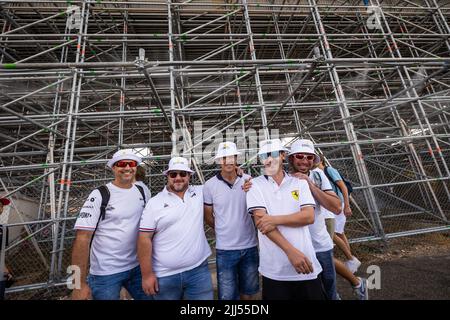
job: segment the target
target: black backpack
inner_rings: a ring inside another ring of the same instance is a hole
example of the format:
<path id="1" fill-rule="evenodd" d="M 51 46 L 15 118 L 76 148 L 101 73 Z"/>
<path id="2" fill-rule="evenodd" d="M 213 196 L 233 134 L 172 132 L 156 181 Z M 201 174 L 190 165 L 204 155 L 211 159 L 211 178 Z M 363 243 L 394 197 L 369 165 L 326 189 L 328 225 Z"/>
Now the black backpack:
<path id="1" fill-rule="evenodd" d="M 108 188 L 105 184 L 101 186 L 96 189 L 100 192 L 102 199 L 100 210 L 100 215 L 95 228 L 93 234 L 91 238 L 91 245 L 96 231 L 100 222 L 101 221 L 105 219 L 106 212 L 106 208 L 109 202 L 110 198 L 110 193 Z M 144 190 L 142 186 L 135 184 L 142 196 L 143 197 L 144 205 L 146 204 L 146 199 Z"/>
<path id="2" fill-rule="evenodd" d="M 342 174 L 340 174 L 344 183 L 345 183 L 346 187 L 348 191 L 348 195 L 351 196 L 349 195 L 353 192 L 353 188 L 350 182 L 343 177 Z M 331 177 L 329 174 L 327 169 L 330 167 L 326 166 L 325 166 L 324 170 L 323 170 L 325 174 L 331 183 L 333 183 L 341 192 L 342 194 L 342 190 L 339 187 Z"/>

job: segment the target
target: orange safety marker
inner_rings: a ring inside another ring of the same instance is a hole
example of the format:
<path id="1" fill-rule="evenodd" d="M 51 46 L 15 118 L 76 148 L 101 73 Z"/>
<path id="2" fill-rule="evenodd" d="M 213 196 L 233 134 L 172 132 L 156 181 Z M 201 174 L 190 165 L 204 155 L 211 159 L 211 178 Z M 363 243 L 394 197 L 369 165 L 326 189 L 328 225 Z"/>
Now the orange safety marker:
<path id="1" fill-rule="evenodd" d="M 59 183 L 59 184 L 64 185 L 71 185 L 72 181 L 68 179 L 67 180 L 65 179 L 61 179 Z"/>

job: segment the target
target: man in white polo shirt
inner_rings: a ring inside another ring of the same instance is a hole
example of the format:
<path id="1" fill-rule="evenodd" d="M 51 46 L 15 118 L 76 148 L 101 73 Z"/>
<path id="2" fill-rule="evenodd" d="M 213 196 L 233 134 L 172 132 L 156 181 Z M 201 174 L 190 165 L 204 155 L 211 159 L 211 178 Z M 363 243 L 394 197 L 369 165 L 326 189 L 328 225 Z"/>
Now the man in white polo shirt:
<path id="1" fill-rule="evenodd" d="M 315 218 L 314 223 L 309 225 L 313 246 L 315 250 L 317 258 L 322 267 L 323 271 L 320 276 L 320 278 L 323 284 L 328 300 L 336 300 L 336 274 L 333 259 L 333 242 L 326 228 L 325 220 L 325 216 L 328 216 L 328 209 L 338 214 L 340 213 L 341 203 L 339 198 L 332 190 L 331 184 L 321 169 L 313 169 L 314 165 L 318 164 L 320 160 L 319 156 L 315 152 L 313 143 L 310 140 L 302 139 L 296 141 L 292 144 L 289 156 L 289 162 L 291 169 L 291 174 L 307 182 L 317 205 L 314 210 Z"/>
<path id="2" fill-rule="evenodd" d="M 72 265 L 79 266 L 81 273 L 81 288 L 73 290 L 72 299 L 88 299 L 92 293 L 93 300 L 119 300 L 121 288 L 125 287 L 134 299 L 150 299 L 142 290 L 141 281 L 141 274 L 137 257 L 136 245 L 140 218 L 145 206 L 145 198 L 140 190 L 133 183 L 137 165 L 142 161 L 130 148 L 116 152 L 107 164 L 114 174 L 115 179 L 102 188 L 107 194 L 102 194 L 98 188 L 92 191 L 83 206 L 74 227 L 77 231 L 72 253 Z M 86 283 L 87 268 L 90 260 L 88 283 Z M 107 195 L 109 195 L 109 202 L 102 202 Z"/>
<path id="3" fill-rule="evenodd" d="M 170 160 L 168 169 L 164 173 L 167 177 L 167 184 L 165 188 L 149 201 L 142 215 L 139 229 L 138 254 L 142 272 L 142 286 L 145 293 L 152 296 L 157 300 L 209 300 L 213 299 L 213 290 L 211 276 L 208 268 L 207 259 L 210 255 L 211 251 L 205 235 L 203 221 L 203 186 L 190 186 L 189 181 L 193 172 L 189 167 L 187 158 L 175 157 Z"/>
<path id="4" fill-rule="evenodd" d="M 215 230 L 218 295 L 219 300 L 250 300 L 259 290 L 259 278 L 258 274 L 259 256 L 257 246 L 256 230 L 251 217 L 247 212 L 246 201 L 246 194 L 244 190 L 244 184 L 252 177 L 245 174 L 237 175 L 237 158 L 238 152 L 236 146 L 233 142 L 219 143 L 215 159 L 221 168 L 220 172 L 205 183 L 203 189 L 205 222 Z"/>
<path id="5" fill-rule="evenodd" d="M 247 205 L 249 213 L 252 213 L 259 232 L 260 265 L 259 270 L 262 275 L 262 295 L 264 300 L 325 300 L 325 295 L 321 283 L 318 277 L 322 269 L 316 257 L 307 225 L 314 223 L 314 211 L 315 203 L 306 181 L 289 176 L 283 169 L 283 163 L 287 149 L 283 147 L 279 139 L 261 141 L 258 155 L 264 166 L 265 174 L 254 179 L 252 187 L 247 194 Z"/>

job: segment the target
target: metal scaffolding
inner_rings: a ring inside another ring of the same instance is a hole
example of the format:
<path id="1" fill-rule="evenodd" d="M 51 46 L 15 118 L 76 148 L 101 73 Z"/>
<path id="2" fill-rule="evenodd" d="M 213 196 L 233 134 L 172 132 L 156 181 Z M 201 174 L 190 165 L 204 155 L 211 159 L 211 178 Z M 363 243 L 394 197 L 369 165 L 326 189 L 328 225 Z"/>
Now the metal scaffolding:
<path id="1" fill-rule="evenodd" d="M 20 231 L 20 235 L 1 248 L 0 268 L 7 262 L 21 281 L 7 291 L 7 298 L 53 298 L 65 292 L 66 267 L 69 263 L 74 221 L 84 200 L 91 190 L 112 177 L 104 164 L 119 147 L 140 150 L 148 166 L 148 183 L 154 195 L 165 185 L 161 171 L 180 144 L 185 155 L 192 155 L 198 184 L 214 175 L 215 165 L 199 156 L 218 137 L 233 129 L 233 137 L 245 151 L 244 168 L 258 175 L 258 164 L 254 161 L 257 145 L 249 131 L 259 133 L 258 139 L 272 137 L 276 131 L 288 143 L 300 138 L 312 139 L 329 160 L 356 187 L 352 197 L 353 216 L 348 221 L 347 232 L 353 241 L 387 240 L 396 237 L 450 229 L 450 174 L 448 160 L 450 156 L 450 2 L 434 0 L 326 0 L 167 0 L 116 1 L 86 0 L 23 1 L 1 0 L 0 7 L 2 33 L 0 37 L 0 192 L 14 201 L 31 198 L 38 205 L 37 216 L 27 219 L 27 212 L 16 208 L 22 220 L 4 223 L 4 228 Z"/>

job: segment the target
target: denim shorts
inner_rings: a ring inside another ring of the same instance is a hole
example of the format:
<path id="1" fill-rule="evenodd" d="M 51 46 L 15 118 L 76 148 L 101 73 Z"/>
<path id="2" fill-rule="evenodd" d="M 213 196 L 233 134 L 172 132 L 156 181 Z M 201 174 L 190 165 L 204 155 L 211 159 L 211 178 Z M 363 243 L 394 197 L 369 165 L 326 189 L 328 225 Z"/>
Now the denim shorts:
<path id="1" fill-rule="evenodd" d="M 163 277 L 158 277 L 158 282 L 159 290 L 157 294 L 153 296 L 155 300 L 179 300 L 183 299 L 188 300 L 213 300 L 214 295 L 213 292 L 213 288 L 211 276 L 208 266 L 207 259 L 201 265 L 192 269 L 176 274 Z"/>
<path id="2" fill-rule="evenodd" d="M 217 275 L 218 291 L 218 296 L 219 300 L 237 300 L 240 298 L 240 294 L 247 295 L 253 295 L 259 292 L 259 276 L 258 272 L 259 262 L 259 254 L 256 246 L 251 248 L 240 250 L 216 250 Z"/>
<path id="3" fill-rule="evenodd" d="M 130 270 L 110 275 L 94 275 L 90 274 L 88 277 L 88 283 L 94 300 L 119 300 L 121 288 L 125 287 L 132 297 L 136 300 L 153 300 L 152 296 L 148 296 L 143 292 L 142 285 L 142 280 L 140 267 L 138 266 Z"/>

